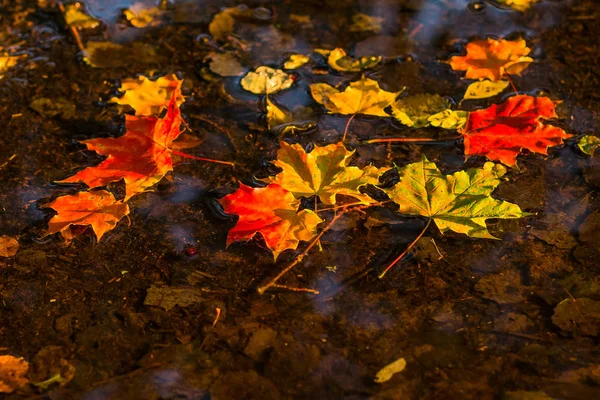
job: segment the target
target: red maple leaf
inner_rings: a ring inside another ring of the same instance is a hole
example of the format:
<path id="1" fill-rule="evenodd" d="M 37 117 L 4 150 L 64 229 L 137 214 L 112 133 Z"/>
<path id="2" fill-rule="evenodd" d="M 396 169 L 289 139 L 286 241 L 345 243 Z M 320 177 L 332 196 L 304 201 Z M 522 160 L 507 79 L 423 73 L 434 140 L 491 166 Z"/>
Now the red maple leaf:
<path id="1" fill-rule="evenodd" d="M 110 183 L 124 179 L 126 186 L 125 201 L 134 195 L 142 192 L 162 179 L 166 173 L 173 169 L 172 154 L 175 145 L 173 141 L 178 138 L 181 133 L 180 127 L 182 122 L 179 108 L 173 95 L 169 104 L 166 116 L 162 118 L 147 116 L 142 117 L 126 115 L 125 120 L 126 134 L 117 138 L 100 138 L 83 141 L 87 148 L 101 155 L 109 156 L 97 166 L 89 167 L 58 183 L 69 183 L 82 182 L 93 188 L 104 186 Z M 180 145 L 176 148 L 188 147 Z"/>
<path id="2" fill-rule="evenodd" d="M 276 260 L 280 253 L 287 249 L 296 249 L 300 240 L 308 241 L 314 238 L 317 234 L 316 226 L 322 221 L 313 211 L 305 209 L 297 212 L 301 200 L 296 200 L 293 194 L 277 184 L 270 184 L 263 188 L 254 188 L 240 183 L 239 189 L 235 192 L 224 197 L 219 200 L 226 213 L 239 215 L 239 219 L 236 225 L 229 231 L 227 239 L 227 246 L 236 241 L 248 241 L 258 234 L 263 237 L 267 246 L 273 253 Z"/>
<path id="3" fill-rule="evenodd" d="M 496 160 L 513 167 L 516 163 L 516 158 L 523 148 L 535 153 L 547 154 L 548 148 L 562 144 L 564 139 L 570 137 L 563 129 L 550 125 L 544 124 L 541 119 L 556 118 L 555 103 L 547 97 L 535 97 L 527 95 L 518 95 L 510 98 L 504 103 L 470 113 L 465 127 L 461 132 L 464 136 L 465 155 L 469 157 L 475 155 L 484 155 L 491 160 Z"/>

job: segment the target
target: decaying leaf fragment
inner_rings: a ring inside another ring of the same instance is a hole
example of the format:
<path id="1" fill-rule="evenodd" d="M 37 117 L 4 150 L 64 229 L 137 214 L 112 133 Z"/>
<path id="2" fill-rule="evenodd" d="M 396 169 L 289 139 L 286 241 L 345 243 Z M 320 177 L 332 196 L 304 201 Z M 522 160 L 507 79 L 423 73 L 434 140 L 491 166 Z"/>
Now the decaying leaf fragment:
<path id="1" fill-rule="evenodd" d="M 304 197 L 318 196 L 325 205 L 332 205 L 336 203 L 336 195 L 343 195 L 352 197 L 364 204 L 371 204 L 376 202 L 371 197 L 359 191 L 360 187 L 370 184 L 377 184 L 379 177 L 390 168 L 378 168 L 371 165 L 361 168 L 347 165 L 355 151 L 348 151 L 341 142 L 325 146 L 316 146 L 310 153 L 306 153 L 302 146 L 295 144 L 290 145 L 285 142 L 280 142 L 281 147 L 277 154 L 277 160 L 271 162 L 284 170 L 275 176 L 264 180 L 269 183 L 275 183 L 289 191 L 297 198 Z"/>
<path id="2" fill-rule="evenodd" d="M 174 142 L 181 134 L 180 126 L 182 122 L 179 109 L 174 98 L 172 96 L 165 118 L 152 117 L 125 116 L 126 133 L 122 136 L 115 138 L 99 138 L 83 141 L 87 148 L 108 157 L 98 165 L 86 168 L 72 176 L 57 183 L 72 183 L 83 182 L 91 188 L 99 187 L 124 179 L 126 186 L 125 201 L 134 195 L 142 192 L 162 179 L 173 168 L 171 151 L 175 146 Z"/>
<path id="3" fill-rule="evenodd" d="M 593 156 L 595 152 L 600 146 L 600 139 L 596 136 L 588 135 L 584 135 L 577 144 L 578 148 L 585 154 Z"/>
<path id="4" fill-rule="evenodd" d="M 307 107 L 299 106 L 295 107 L 291 112 L 283 107 L 279 106 L 267 97 L 266 102 L 267 115 L 266 116 L 268 129 L 275 131 L 282 136 L 291 133 L 299 132 L 308 130 L 317 125 L 312 114 L 312 109 Z"/>
<path id="5" fill-rule="evenodd" d="M 295 69 L 299 68 L 304 65 L 310 61 L 310 57 L 302 54 L 291 54 L 288 58 L 288 59 L 284 64 L 283 68 L 286 69 Z"/>
<path id="6" fill-rule="evenodd" d="M 246 72 L 246 68 L 244 68 L 234 54 L 230 53 L 212 53 L 206 58 L 210 58 L 209 68 L 212 72 L 224 77 L 237 76 L 242 76 Z"/>
<path id="7" fill-rule="evenodd" d="M 294 80 L 292 76 L 279 69 L 275 69 L 265 66 L 261 66 L 252 71 L 248 72 L 241 80 L 241 84 L 244 89 L 255 94 L 273 94 L 291 87 L 294 82 Z"/>
<path id="8" fill-rule="evenodd" d="M 540 0 L 498 0 L 500 4 L 504 4 L 518 11 L 525 11 L 529 8 L 534 4 L 538 2 Z"/>
<path id="9" fill-rule="evenodd" d="M 489 38 L 486 40 L 479 40 L 471 42 L 466 45 L 467 54 L 464 56 L 452 56 L 449 63 L 453 70 L 458 71 L 466 71 L 465 77 L 469 79 L 482 79 L 486 78 L 495 81 L 500 80 L 505 73 L 518 75 L 533 62 L 532 58 L 527 56 L 531 51 L 527 46 L 525 40 L 521 39 L 513 41 L 503 40 L 497 40 Z"/>
<path id="10" fill-rule="evenodd" d="M 421 161 L 397 168 L 400 178 L 400 182 L 390 189 L 384 189 L 392 201 L 400 205 L 400 213 L 427 217 L 433 220 L 442 233 L 450 230 L 473 237 L 495 239 L 487 229 L 485 221 L 490 218 L 509 219 L 520 218 L 529 215 L 521 211 L 518 205 L 493 198 L 491 194 L 500 183 L 502 176 L 506 173 L 506 169 L 501 165 L 488 162 L 481 168 L 475 168 L 464 171 L 458 171 L 451 175 L 443 175 L 434 163 L 423 157 Z"/>
<path id="11" fill-rule="evenodd" d="M 15 390 L 23 386 L 29 382 L 26 375 L 30 365 L 24 359 L 15 357 L 11 355 L 0 355 L 0 393 L 11 393 Z"/>
<path id="12" fill-rule="evenodd" d="M 135 111 L 135 115 L 147 116 L 160 114 L 169 104 L 173 96 L 178 106 L 184 102 L 184 98 L 181 92 L 181 87 L 183 80 L 178 79 L 175 74 L 172 74 L 152 80 L 144 76 L 140 76 L 136 79 L 126 79 L 122 81 L 119 91 L 125 93 L 120 97 L 113 97 L 108 101 L 123 105 L 131 106 Z"/>
<path id="13" fill-rule="evenodd" d="M 213 19 L 209 25 L 209 32 L 215 40 L 225 41 L 234 31 L 235 23 L 235 18 L 241 16 L 251 13 L 251 10 L 244 6 L 240 6 L 236 7 L 232 7 L 223 9 L 213 17 Z"/>
<path id="14" fill-rule="evenodd" d="M 24 56 L 10 56 L 5 54 L 0 56 L 0 73 L 4 73 L 5 72 L 10 68 L 16 65 L 20 59 L 26 57 Z"/>
<path id="15" fill-rule="evenodd" d="M 14 238 L 3 234 L 0 238 L 0 257 L 11 257 L 15 255 L 18 251 L 19 245 L 18 241 Z"/>
<path id="16" fill-rule="evenodd" d="M 368 78 L 362 77 L 360 80 L 352 82 L 342 93 L 332 86 L 324 83 L 319 83 L 310 85 L 311 94 L 316 101 L 324 106 L 329 112 L 333 113 L 350 115 L 353 114 L 360 114 L 386 117 L 390 116 L 383 109 L 394 102 L 396 98 L 402 91 L 396 92 L 389 92 L 380 88 L 378 82 Z"/>
<path id="17" fill-rule="evenodd" d="M 309 241 L 317 235 L 317 225 L 323 221 L 313 211 L 305 209 L 298 212 L 300 201 L 295 199 L 293 194 L 277 184 L 270 184 L 263 188 L 253 188 L 240 183 L 239 189 L 235 192 L 224 197 L 219 200 L 226 213 L 238 215 L 239 219 L 235 226 L 228 231 L 227 246 L 236 241 L 248 241 L 258 234 L 263 237 L 267 246 L 273 253 L 275 261 L 283 251 L 289 249 L 296 249 L 300 241 Z"/>
<path id="18" fill-rule="evenodd" d="M 85 226 L 90 225 L 99 241 L 105 233 L 115 228 L 116 224 L 125 216 L 129 214 L 129 206 L 122 201 L 117 201 L 111 192 L 103 190 L 99 190 L 88 192 L 79 192 L 73 195 L 62 196 L 43 207 L 55 209 L 58 213 L 49 221 L 48 228 L 48 234 L 60 232 L 66 240 L 72 240 L 75 236 L 70 229 L 72 225 Z"/>
<path id="19" fill-rule="evenodd" d="M 461 129 L 465 126 L 467 119 L 468 115 L 468 111 L 453 110 L 447 109 L 431 116 L 426 119 L 432 127 L 439 127 L 444 129 L 455 130 Z"/>
<path id="20" fill-rule="evenodd" d="M 376 66 L 383 59 L 379 56 L 366 56 L 355 59 L 347 55 L 345 51 L 340 48 L 336 48 L 329 53 L 327 62 L 334 70 L 344 72 L 356 72 Z"/>
<path id="21" fill-rule="evenodd" d="M 119 44 L 106 41 L 88 41 L 85 46 L 83 61 L 94 68 L 117 68 L 134 63 L 153 63 L 160 59 L 160 55 L 155 47 L 149 44 L 140 42 L 133 42 L 130 47 Z"/>
<path id="22" fill-rule="evenodd" d="M 143 2 L 136 2 L 131 6 L 127 9 L 123 11 L 124 16 L 131 24 L 133 26 L 137 28 L 143 28 L 149 26 L 153 26 L 158 24 L 161 22 L 157 19 L 164 13 L 156 6 L 152 6 Z"/>
<path id="23" fill-rule="evenodd" d="M 450 104 L 446 99 L 436 94 L 417 94 L 397 101 L 391 105 L 392 114 L 398 121 L 407 126 L 417 128 L 428 126 L 430 123 L 429 118 L 449 108 Z"/>
<path id="24" fill-rule="evenodd" d="M 398 373 L 404 370 L 406 366 L 406 362 L 404 358 L 400 358 L 387 365 L 378 372 L 374 380 L 377 383 L 382 383 L 386 382 L 390 380 L 394 374 Z"/>
<path id="25" fill-rule="evenodd" d="M 522 149 L 527 149 L 532 152 L 546 155 L 549 147 L 556 146 L 562 144 L 563 140 L 571 136 L 560 128 L 542 123 L 541 119 L 556 118 L 555 103 L 547 97 L 535 97 L 527 95 L 518 95 L 509 98 L 506 102 L 498 105 L 495 104 L 486 109 L 470 112 L 465 128 L 461 132 L 464 137 L 465 156 L 483 155 L 492 161 L 496 160 L 513 167 Z"/>
<path id="26" fill-rule="evenodd" d="M 479 99 L 488 98 L 496 95 L 504 91 L 508 86 L 510 82 L 502 80 L 500 81 L 496 81 L 482 80 L 484 81 L 475 82 L 469 85 L 465 93 L 464 98 L 465 100 L 470 99 Z"/>
<path id="27" fill-rule="evenodd" d="M 65 11 L 64 15 L 65 21 L 67 25 L 72 26 L 78 29 L 91 29 L 95 28 L 100 25 L 101 21 L 89 15 L 86 11 L 81 3 L 74 3 L 65 5 Z"/>
<path id="28" fill-rule="evenodd" d="M 354 32 L 373 32 L 377 33 L 381 32 L 382 28 L 382 23 L 385 19 L 381 17 L 372 16 L 362 13 L 358 13 L 353 15 L 352 19 L 352 23 L 349 28 L 349 31 Z"/>

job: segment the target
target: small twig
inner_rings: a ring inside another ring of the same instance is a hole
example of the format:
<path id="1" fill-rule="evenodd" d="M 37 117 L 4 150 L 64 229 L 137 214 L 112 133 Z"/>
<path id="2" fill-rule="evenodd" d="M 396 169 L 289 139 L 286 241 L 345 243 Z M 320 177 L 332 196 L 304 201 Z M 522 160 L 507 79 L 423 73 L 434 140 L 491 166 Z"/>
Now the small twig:
<path id="1" fill-rule="evenodd" d="M 216 314 L 216 316 L 214 322 L 213 320 L 212 328 L 214 328 L 218 321 L 221 314 L 221 308 L 217 307 L 215 308 Z"/>
<path id="2" fill-rule="evenodd" d="M 407 248 L 395 259 L 388 266 L 383 272 L 379 274 L 378 278 L 383 278 L 388 271 L 398 262 L 399 262 L 410 249 L 412 249 L 421 238 L 427 230 L 432 220 L 430 217 L 427 223 L 421 232 Z"/>
<path id="3" fill-rule="evenodd" d="M 285 285 L 273 284 L 272 287 L 275 288 L 279 288 L 284 289 L 289 291 L 300 292 L 306 292 L 318 295 L 320 292 L 316 290 L 308 288 L 302 288 L 292 287 Z"/>
<path id="4" fill-rule="evenodd" d="M 349 126 L 351 122 L 354 118 L 356 115 L 357 114 L 353 114 L 348 120 L 346 125 L 345 128 L 342 139 L 341 143 L 345 142 L 345 141 L 349 127 Z"/>
<path id="5" fill-rule="evenodd" d="M 227 165 L 234 167 L 235 167 L 235 164 L 231 162 L 224 161 L 206 158 L 192 156 L 185 153 L 183 153 L 172 149 L 169 151 L 173 154 L 178 155 L 182 157 L 196 160 L 209 162 L 222 164 Z"/>
<path id="6" fill-rule="evenodd" d="M 77 43 L 79 49 L 87 56 L 87 52 L 84 46 L 78 31 L 76 27 L 69 25 L 70 28 Z M 58 6 L 60 10 L 65 16 L 66 12 L 66 11 L 64 6 L 61 1 L 58 1 Z"/>
<path id="7" fill-rule="evenodd" d="M 10 162 L 15 158 L 16 158 L 17 154 L 16 153 L 14 154 L 10 157 L 9 158 L 8 160 L 1 165 L 0 166 L 0 170 L 2 169 Z"/>

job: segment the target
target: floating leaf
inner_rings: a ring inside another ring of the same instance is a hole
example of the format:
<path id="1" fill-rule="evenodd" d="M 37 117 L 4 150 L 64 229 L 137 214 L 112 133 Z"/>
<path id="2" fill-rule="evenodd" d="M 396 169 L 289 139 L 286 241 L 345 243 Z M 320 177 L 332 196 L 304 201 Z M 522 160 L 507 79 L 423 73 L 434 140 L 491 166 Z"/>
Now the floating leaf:
<path id="1" fill-rule="evenodd" d="M 373 32 L 378 33 L 382 31 L 382 23 L 385 18 L 372 16 L 362 13 L 358 13 L 352 16 L 352 23 L 349 28 L 349 32 Z"/>
<path id="2" fill-rule="evenodd" d="M 471 99 L 479 99 L 488 98 L 496 95 L 502 92 L 508 87 L 509 83 L 508 81 L 493 81 L 485 80 L 483 81 L 475 82 L 469 85 L 464 96 L 464 100 Z"/>
<path id="3" fill-rule="evenodd" d="M 386 382 L 390 380 L 394 374 L 398 373 L 404 370 L 406 366 L 406 362 L 404 358 L 400 358 L 387 365 L 378 372 L 374 380 L 377 383 L 382 383 Z"/>
<path id="4" fill-rule="evenodd" d="M 133 26 L 137 28 L 144 28 L 144 27 L 157 25 L 160 21 L 156 19 L 164 13 L 156 6 L 152 6 L 148 4 L 141 2 L 137 2 L 127 9 L 123 11 L 124 16 L 131 24 Z"/>
<path id="5" fill-rule="evenodd" d="M 87 14 L 81 3 L 72 3 L 64 6 L 65 10 L 64 15 L 65 21 L 67 25 L 74 27 L 78 29 L 91 29 L 95 28 L 100 25 L 101 21 Z"/>
<path id="6" fill-rule="evenodd" d="M 534 4 L 538 2 L 540 0 L 498 0 L 499 4 L 504 4 L 518 11 L 525 11 L 529 8 Z"/>
<path id="7" fill-rule="evenodd" d="M 588 155 L 593 156 L 596 149 L 600 147 L 600 138 L 590 135 L 585 135 L 581 138 L 577 144 L 578 148 L 584 153 Z"/>
<path id="8" fill-rule="evenodd" d="M 16 239 L 6 235 L 2 235 L 0 238 L 0 257 L 10 257 L 14 256 L 17 252 L 19 247 L 19 243 Z"/>
<path id="9" fill-rule="evenodd" d="M 75 236 L 70 229 L 72 225 L 86 226 L 90 225 L 99 241 L 105 233 L 113 229 L 120 220 L 125 216 L 129 214 L 129 206 L 122 201 L 117 201 L 111 193 L 104 190 L 99 190 L 88 192 L 79 192 L 73 195 L 62 196 L 43 207 L 51 208 L 58 212 L 49 222 L 48 227 L 48 234 L 60 232 L 65 239 L 70 240 Z"/>
<path id="10" fill-rule="evenodd" d="M 23 358 L 19 358 L 9 355 L 0 355 L 0 393 L 11 393 L 15 390 L 27 384 L 29 381 L 26 376 L 30 365 Z"/>
<path id="11" fill-rule="evenodd" d="M 312 115 L 312 111 L 311 108 L 299 106 L 292 112 L 284 108 L 279 106 L 273 102 L 267 97 L 266 103 L 267 114 L 266 116 L 268 129 L 276 131 L 280 135 L 292 134 L 299 131 L 305 131 L 314 127 L 316 124 Z"/>
<path id="12" fill-rule="evenodd" d="M 305 209 L 298 212 L 300 201 L 295 199 L 293 194 L 276 184 L 270 184 L 263 188 L 253 188 L 240 183 L 239 189 L 235 192 L 226 196 L 219 200 L 226 213 L 239 215 L 239 219 L 236 225 L 229 231 L 227 239 L 227 246 L 236 241 L 248 241 L 258 234 L 263 237 L 267 246 L 273 253 L 275 260 L 284 251 L 288 249 L 296 249 L 300 241 L 309 241 L 317 235 L 317 225 L 323 221 L 313 211 Z"/>
<path id="13" fill-rule="evenodd" d="M 432 116 L 441 112 L 449 107 L 448 101 L 436 94 L 418 94 L 397 101 L 391 105 L 392 114 L 398 121 L 407 126 L 417 128 L 428 126 L 430 123 L 428 119 Z"/>
<path id="14" fill-rule="evenodd" d="M 382 57 L 370 56 L 362 57 L 358 59 L 354 59 L 346 54 L 344 50 L 340 48 L 336 48 L 328 54 L 328 63 L 334 70 L 344 72 L 355 72 L 374 67 L 381 61 Z"/>
<path id="15" fill-rule="evenodd" d="M 246 70 L 241 64 L 237 58 L 231 53 L 213 53 L 209 55 L 211 60 L 209 64 L 210 69 L 212 72 L 224 77 L 237 76 L 241 76 L 245 74 Z"/>
<path id="16" fill-rule="evenodd" d="M 241 84 L 244 89 L 255 94 L 273 94 L 291 87 L 294 81 L 292 76 L 279 69 L 275 69 L 265 66 L 260 66 L 254 71 L 249 72 L 241 79 Z"/>
<path id="17" fill-rule="evenodd" d="M 209 32 L 214 39 L 224 41 L 228 39 L 228 36 L 234 32 L 235 21 L 235 17 L 241 16 L 248 12 L 248 9 L 243 7 L 231 7 L 223 10 L 216 14 L 209 25 Z"/>
<path id="18" fill-rule="evenodd" d="M 288 59 L 284 64 L 283 68 L 286 69 L 295 69 L 299 68 L 304 65 L 310 61 L 310 57 L 305 55 L 299 54 L 291 54 L 288 58 Z"/>
<path id="19" fill-rule="evenodd" d="M 89 150 L 108 157 L 97 166 L 89 167 L 58 183 L 70 183 L 83 182 L 91 188 L 100 187 L 119 180 L 124 179 L 126 186 L 125 201 L 134 195 L 142 192 L 162 179 L 165 174 L 172 170 L 172 164 L 171 151 L 174 147 L 173 142 L 180 136 L 181 115 L 173 96 L 165 118 L 151 117 L 138 117 L 129 115 L 125 115 L 125 122 L 126 134 L 117 138 L 100 138 L 83 141 Z"/>
<path id="20" fill-rule="evenodd" d="M 446 110 L 430 116 L 427 120 L 431 126 L 438 127 L 445 129 L 451 129 L 456 130 L 461 129 L 465 126 L 468 116 L 468 112 L 464 111 L 457 111 L 446 109 Z"/>
<path id="21" fill-rule="evenodd" d="M 4 55 L 0 57 L 0 73 L 4 73 L 5 72 L 10 68 L 16 65 L 20 59 L 25 57 L 25 55 L 16 56 L 12 56 Z"/>
<path id="22" fill-rule="evenodd" d="M 533 58 L 527 57 L 531 50 L 526 45 L 525 40 L 519 39 L 515 41 L 501 40 L 499 41 L 490 38 L 486 40 L 480 40 L 471 42 L 466 45 L 467 52 L 466 56 L 452 56 L 449 62 L 453 70 L 460 71 L 466 71 L 465 77 L 471 79 L 480 79 L 485 78 L 495 81 L 500 80 L 504 74 L 514 74 L 518 75 L 533 62 Z"/>
<path id="23" fill-rule="evenodd" d="M 178 106 L 183 103 L 184 98 L 181 92 L 181 87 L 183 80 L 180 80 L 173 74 L 153 80 L 151 80 L 144 76 L 140 76 L 136 79 L 126 79 L 122 81 L 119 91 L 125 94 L 120 97 L 113 97 L 108 101 L 123 105 L 127 105 L 132 107 L 136 111 L 135 115 L 157 115 L 161 113 L 163 109 L 167 107 L 174 95 Z"/>
<path id="24" fill-rule="evenodd" d="M 49 98 L 39 98 L 35 99 L 30 103 L 30 107 L 36 111 L 43 116 L 50 118 L 60 115 L 65 119 L 69 119 L 74 117 L 76 113 L 76 106 L 62 97 L 61 97 L 51 99 Z"/>
<path id="25" fill-rule="evenodd" d="M 465 155 L 469 157 L 473 155 L 484 155 L 491 160 L 496 160 L 513 167 L 516 163 L 516 158 L 522 149 L 527 149 L 535 153 L 546 154 L 549 147 L 562 144 L 564 139 L 571 136 L 561 129 L 551 125 L 544 125 L 539 119 L 556 118 L 555 103 L 547 97 L 536 97 L 525 95 L 518 95 L 510 98 L 505 102 L 499 105 L 493 105 L 489 108 L 469 113 L 467 124 L 461 132 L 464 136 Z"/>
<path id="26" fill-rule="evenodd" d="M 384 189 L 392 201 L 400 205 L 400 213 L 409 215 L 424 216 L 434 221 L 442 233 L 450 230 L 473 237 L 484 238 L 494 238 L 487 229 L 485 221 L 490 218 L 509 219 L 519 218 L 529 215 L 521 211 L 518 205 L 493 198 L 491 194 L 501 181 L 500 178 L 506 173 L 506 169 L 501 165 L 488 162 L 481 169 L 477 168 L 456 172 L 451 175 L 445 175 L 441 173 L 435 164 L 423 156 L 421 161 L 397 168 L 400 178 L 400 182 L 390 189 Z"/>
<path id="27" fill-rule="evenodd" d="M 359 191 L 360 187 L 370 184 L 377 184 L 379 177 L 390 168 L 377 168 L 371 165 L 361 168 L 347 165 L 355 151 L 348 151 L 342 143 L 331 144 L 326 146 L 317 146 L 308 154 L 300 145 L 281 142 L 281 147 L 277 154 L 277 159 L 271 163 L 284 170 L 274 177 L 270 177 L 264 180 L 269 183 L 276 183 L 292 193 L 296 198 L 318 196 L 325 205 L 332 205 L 336 203 L 336 195 L 343 195 L 352 197 L 364 204 L 376 203 L 371 197 Z"/>
<path id="28" fill-rule="evenodd" d="M 331 113 L 346 114 L 358 114 L 371 115 L 385 117 L 389 116 L 383 109 L 393 103 L 396 98 L 402 91 L 396 92 L 388 92 L 380 88 L 378 82 L 364 77 L 357 81 L 351 82 L 349 86 L 342 92 L 327 84 L 321 83 L 310 85 L 311 94 L 316 101 L 326 107 Z"/>

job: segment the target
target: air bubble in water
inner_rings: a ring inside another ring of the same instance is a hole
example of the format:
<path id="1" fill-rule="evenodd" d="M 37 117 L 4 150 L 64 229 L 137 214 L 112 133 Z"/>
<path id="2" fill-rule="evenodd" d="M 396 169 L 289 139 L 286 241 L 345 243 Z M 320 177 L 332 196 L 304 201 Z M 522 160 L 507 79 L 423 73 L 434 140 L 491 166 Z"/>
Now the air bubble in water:
<path id="1" fill-rule="evenodd" d="M 476 1 L 468 4 L 467 9 L 469 11 L 475 14 L 480 14 L 484 12 L 485 10 L 486 5 L 484 2 L 480 1 Z"/>

